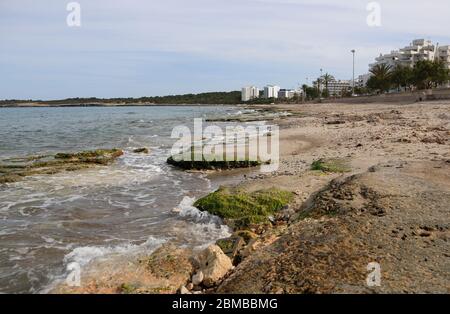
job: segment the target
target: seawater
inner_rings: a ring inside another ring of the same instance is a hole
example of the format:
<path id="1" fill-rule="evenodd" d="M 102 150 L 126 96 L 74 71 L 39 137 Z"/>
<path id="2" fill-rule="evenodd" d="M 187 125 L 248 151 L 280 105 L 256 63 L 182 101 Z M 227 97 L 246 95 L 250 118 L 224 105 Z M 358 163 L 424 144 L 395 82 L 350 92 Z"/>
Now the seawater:
<path id="1" fill-rule="evenodd" d="M 78 262 L 82 268 L 97 258 L 107 258 L 112 254 L 133 254 L 148 253 L 166 241 L 172 241 L 181 245 L 202 246 L 229 234 L 229 230 L 217 218 L 201 213 L 192 206 L 193 201 L 215 188 L 204 175 L 179 171 L 166 164 L 172 144 L 177 140 L 170 138 L 173 127 L 180 125 L 192 126 L 194 118 L 232 114 L 238 111 L 234 107 L 206 106 L 134 107 L 119 107 L 0 108 L 0 159 L 23 156 L 52 154 L 59 152 L 73 152 L 102 148 L 122 148 L 126 153 L 112 165 L 73 172 L 29 177 L 20 182 L 0 186 L 0 293 L 43 293 L 57 280 L 65 277 L 67 264 Z M 134 154 L 133 148 L 149 147 L 151 154 Z M 172 210 L 178 207 L 177 214 Z"/>

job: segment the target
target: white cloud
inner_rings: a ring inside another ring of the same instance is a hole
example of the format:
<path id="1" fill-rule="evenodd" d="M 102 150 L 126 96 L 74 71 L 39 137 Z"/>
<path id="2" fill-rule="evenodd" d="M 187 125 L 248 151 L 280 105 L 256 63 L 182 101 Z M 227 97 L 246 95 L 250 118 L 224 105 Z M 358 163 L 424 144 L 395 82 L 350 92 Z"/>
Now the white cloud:
<path id="1" fill-rule="evenodd" d="M 172 0 L 159 1 L 129 0 L 79 0 L 82 10 L 82 28 L 72 29 L 66 26 L 66 2 L 58 0 L 0 0 L 0 44 L 5 62 L 28 62 L 12 55 L 33 57 L 33 52 L 49 52 L 59 60 L 63 59 L 66 52 L 150 51 L 171 52 L 227 62 L 235 62 L 254 65 L 271 63 L 289 65 L 303 69 L 303 76 L 314 76 L 320 67 L 344 77 L 350 75 L 351 49 L 357 49 L 358 72 L 365 71 L 369 62 L 381 52 L 398 48 L 416 37 L 425 37 L 450 45 L 450 20 L 448 16 L 450 9 L 450 0 L 380 0 L 382 17 L 382 28 L 369 28 L 366 23 L 368 0 Z M 51 64 L 52 60 L 41 60 L 41 62 Z"/>

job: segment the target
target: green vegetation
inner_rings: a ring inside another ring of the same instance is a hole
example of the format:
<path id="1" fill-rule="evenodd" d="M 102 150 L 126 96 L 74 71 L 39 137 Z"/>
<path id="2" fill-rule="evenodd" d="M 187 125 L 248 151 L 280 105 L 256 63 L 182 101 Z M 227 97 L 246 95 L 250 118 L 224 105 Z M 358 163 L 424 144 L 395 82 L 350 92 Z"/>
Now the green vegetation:
<path id="1" fill-rule="evenodd" d="M 98 150 L 90 151 L 86 151 L 75 153 L 59 153 L 54 156 L 55 159 L 66 159 L 77 160 L 85 162 L 96 162 L 103 163 L 103 161 L 110 161 L 110 159 L 114 159 L 123 155 L 123 151 L 118 149 L 100 149 Z"/>
<path id="2" fill-rule="evenodd" d="M 326 73 L 322 78 L 323 84 L 325 85 L 325 89 L 322 93 L 322 97 L 327 98 L 328 98 L 330 94 L 329 93 L 329 83 L 335 80 L 335 78 L 331 75 L 328 73 Z"/>
<path id="3" fill-rule="evenodd" d="M 246 244 L 247 244 L 252 240 L 257 238 L 258 236 L 254 233 L 248 230 L 239 230 L 233 233 L 235 234 L 232 235 L 242 237 Z"/>
<path id="4" fill-rule="evenodd" d="M 195 154 L 192 148 L 191 153 L 189 160 L 185 160 L 183 154 L 171 156 L 167 159 L 167 163 L 182 169 L 185 170 L 225 170 L 239 168 L 244 168 L 260 166 L 262 162 L 258 160 L 241 159 L 225 160 L 227 158 L 216 158 L 219 156 L 201 154 L 201 156 Z"/>
<path id="5" fill-rule="evenodd" d="M 202 211 L 206 211 L 225 219 L 235 227 L 240 228 L 246 228 L 252 225 L 270 222 L 267 218 L 284 207 L 294 198 L 291 192 L 279 190 L 275 188 L 248 193 L 241 190 L 222 187 L 220 189 L 195 202 L 194 206 L 198 208 Z"/>
<path id="6" fill-rule="evenodd" d="M 44 100 L 6 100 L 0 101 L 0 105 L 13 105 L 21 103 L 30 103 L 45 104 L 57 106 L 63 105 L 72 106 L 84 105 L 87 106 L 93 106 L 101 104 L 121 104 L 128 105 L 145 103 L 154 104 L 239 104 L 241 101 L 241 91 L 233 91 L 231 92 L 214 92 L 195 94 L 174 95 L 166 96 L 131 98 L 113 98 L 107 99 L 91 97 L 92 98 L 72 98 L 60 100 L 42 101 Z"/>
<path id="7" fill-rule="evenodd" d="M 392 88 L 397 88 L 400 92 L 401 88 L 412 90 L 414 87 L 418 89 L 427 89 L 434 88 L 449 81 L 450 79 L 450 72 L 443 62 L 423 60 L 415 63 L 414 67 L 410 67 L 398 66 L 394 68 L 384 64 L 378 65 L 371 69 L 372 76 L 367 83 L 367 87 L 371 90 L 383 93 L 388 91 Z"/>
<path id="8" fill-rule="evenodd" d="M 348 172 L 351 170 L 350 169 L 343 160 L 339 159 L 320 159 L 318 160 L 313 162 L 311 166 L 311 170 L 326 172 L 341 173 Z"/>
<path id="9" fill-rule="evenodd" d="M 103 149 L 101 150 L 87 151 L 75 153 L 59 153 L 54 155 L 38 156 L 33 156 L 21 158 L 12 158 L 4 160 L 0 165 L 0 183 L 10 183 L 19 181 L 25 177 L 34 175 L 53 174 L 64 171 L 74 171 L 91 167 L 98 165 L 106 165 L 111 163 L 117 158 L 123 154 L 123 151 L 118 149 Z"/>
<path id="10" fill-rule="evenodd" d="M 377 65 L 370 70 L 370 72 L 372 75 L 369 80 L 368 79 L 367 85 L 370 89 L 382 91 L 381 92 L 388 92 L 392 84 L 391 77 L 392 79 L 392 75 L 391 73 L 392 67 L 386 64 L 380 64 L 382 65 Z"/>
<path id="11" fill-rule="evenodd" d="M 226 253 L 233 250 L 235 242 L 233 239 L 229 238 L 227 239 L 220 239 L 216 241 L 216 245 L 217 245 L 221 248 L 224 253 Z"/>
<path id="12" fill-rule="evenodd" d="M 319 98 L 319 92 L 317 88 L 308 86 L 306 84 L 302 86 L 302 88 L 306 97 L 306 100 L 312 100 L 318 98 Z"/>
<path id="13" fill-rule="evenodd" d="M 135 294 L 137 292 L 138 288 L 132 284 L 124 283 L 119 287 L 119 292 L 123 294 Z"/>

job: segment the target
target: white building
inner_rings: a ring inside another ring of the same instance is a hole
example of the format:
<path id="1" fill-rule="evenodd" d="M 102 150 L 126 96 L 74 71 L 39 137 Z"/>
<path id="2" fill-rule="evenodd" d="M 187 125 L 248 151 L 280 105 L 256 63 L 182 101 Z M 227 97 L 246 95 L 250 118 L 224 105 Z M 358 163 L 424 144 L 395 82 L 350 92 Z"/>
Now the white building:
<path id="1" fill-rule="evenodd" d="M 278 98 L 283 99 L 292 99 L 296 97 L 296 96 L 301 97 L 303 93 L 303 90 L 299 89 L 300 90 L 288 89 L 280 89 L 280 90 L 278 93 Z"/>
<path id="2" fill-rule="evenodd" d="M 438 56 L 439 60 L 445 63 L 450 70 L 450 45 L 446 45 L 448 46 L 442 46 L 438 48 Z"/>
<path id="3" fill-rule="evenodd" d="M 353 81 L 351 80 L 337 80 L 335 79 L 331 80 L 326 84 L 323 77 L 322 76 L 320 83 L 319 88 L 321 92 L 325 91 L 327 89 L 330 96 L 341 96 L 344 92 L 348 92 L 352 90 L 353 86 Z M 315 88 L 317 88 L 318 82 L 316 81 L 312 84 L 314 84 Z M 356 79 L 355 81 L 355 87 L 356 85 Z"/>
<path id="4" fill-rule="evenodd" d="M 253 99 L 259 98 L 259 88 L 258 88 L 254 86 L 250 86 L 242 88 L 241 99 L 244 102 L 249 101 Z"/>
<path id="5" fill-rule="evenodd" d="M 394 50 L 387 54 L 380 54 L 380 56 L 375 59 L 377 62 L 370 64 L 370 69 L 377 65 L 386 64 L 392 67 L 396 67 L 397 65 L 413 67 L 416 62 L 423 60 L 433 61 L 437 55 L 437 46 L 433 44 L 430 40 L 420 39 L 415 39 L 410 45 L 405 47 L 398 50 Z"/>
<path id="6" fill-rule="evenodd" d="M 367 73 L 369 74 L 359 75 L 358 77 L 355 81 L 355 86 L 358 87 L 362 88 L 366 86 L 368 81 L 372 75 L 373 74 Z"/>
<path id="7" fill-rule="evenodd" d="M 275 85 L 269 85 L 264 88 L 264 98 L 268 99 L 269 98 L 278 98 L 278 94 L 280 90 L 280 87 Z"/>

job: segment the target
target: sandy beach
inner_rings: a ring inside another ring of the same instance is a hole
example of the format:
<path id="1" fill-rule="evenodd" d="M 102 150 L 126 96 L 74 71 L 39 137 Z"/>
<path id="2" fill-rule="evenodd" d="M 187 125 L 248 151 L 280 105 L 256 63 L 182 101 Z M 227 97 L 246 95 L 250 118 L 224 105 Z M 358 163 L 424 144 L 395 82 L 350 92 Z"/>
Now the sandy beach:
<path id="1" fill-rule="evenodd" d="M 267 174 L 252 171 L 232 175 L 229 184 L 249 192 L 272 187 L 293 192 L 294 199 L 270 228 L 263 230 L 243 248 L 243 260 L 226 272 L 225 276 L 209 287 L 196 287 L 190 282 L 197 266 L 195 256 L 199 253 L 188 248 L 176 248 L 167 243 L 149 257 L 137 261 L 121 256 L 115 263 L 100 264 L 85 276 L 82 287 L 72 288 L 63 285 L 53 292 L 74 293 L 178 293 L 195 293 L 405 293 L 450 292 L 450 248 L 448 244 L 450 233 L 450 100 L 407 104 L 329 104 L 277 105 L 275 110 L 288 112 L 292 115 L 269 122 L 280 126 L 281 163 L 278 171 Z M 341 172 L 311 170 L 312 163 L 320 159 L 340 161 L 349 170 Z M 368 265 L 374 262 L 381 266 L 381 286 L 373 287 L 367 285 Z"/>

